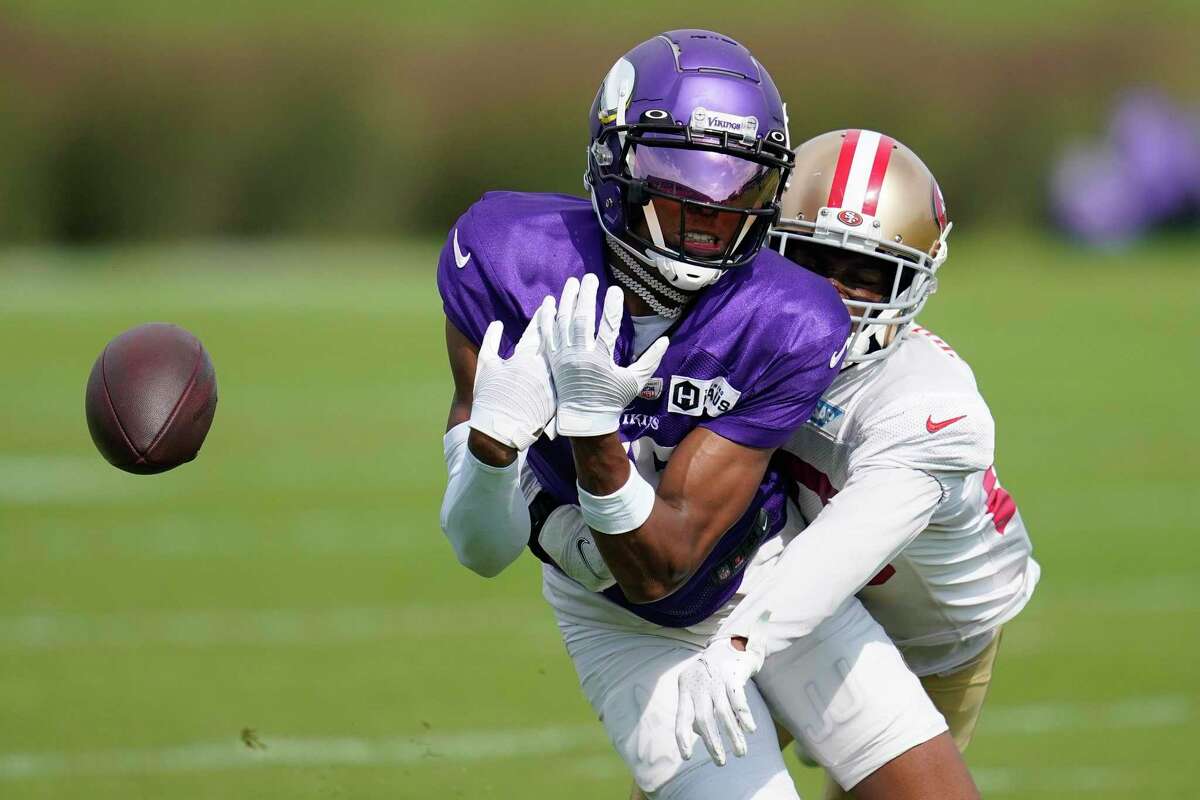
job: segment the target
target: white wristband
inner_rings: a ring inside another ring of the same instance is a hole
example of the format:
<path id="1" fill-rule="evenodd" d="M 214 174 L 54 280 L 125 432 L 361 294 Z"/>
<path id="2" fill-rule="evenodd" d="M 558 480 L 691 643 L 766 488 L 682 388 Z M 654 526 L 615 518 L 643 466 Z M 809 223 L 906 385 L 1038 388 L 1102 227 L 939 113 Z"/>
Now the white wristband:
<path id="1" fill-rule="evenodd" d="M 656 498 L 655 490 L 638 472 L 631 463 L 629 477 L 625 484 L 614 493 L 603 496 L 592 495 L 581 487 L 577 487 L 581 511 L 585 522 L 592 529 L 600 533 L 613 534 L 627 533 L 640 527 L 650 517 Z"/>

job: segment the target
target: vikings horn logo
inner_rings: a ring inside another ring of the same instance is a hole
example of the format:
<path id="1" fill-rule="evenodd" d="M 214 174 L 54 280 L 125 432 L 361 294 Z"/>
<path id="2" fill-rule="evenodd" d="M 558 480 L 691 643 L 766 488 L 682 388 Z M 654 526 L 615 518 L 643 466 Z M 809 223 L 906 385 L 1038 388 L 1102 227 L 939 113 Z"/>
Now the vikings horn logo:
<path id="1" fill-rule="evenodd" d="M 611 68 L 602 85 L 601 100 L 598 113 L 600 123 L 606 125 L 615 121 L 619 124 L 623 124 L 624 120 L 617 117 L 622 117 L 632 97 L 635 79 L 635 70 L 633 64 L 621 57 Z"/>

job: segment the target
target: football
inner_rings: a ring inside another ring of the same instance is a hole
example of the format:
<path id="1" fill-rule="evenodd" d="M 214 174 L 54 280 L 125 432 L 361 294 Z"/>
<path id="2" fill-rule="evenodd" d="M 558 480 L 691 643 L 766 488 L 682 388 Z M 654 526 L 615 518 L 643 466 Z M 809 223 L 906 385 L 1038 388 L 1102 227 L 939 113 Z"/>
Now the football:
<path id="1" fill-rule="evenodd" d="M 184 328 L 164 323 L 149 323 L 130 329 L 110 341 L 97 358 L 89 376 L 85 398 L 86 417 L 90 434 L 98 450 L 110 464 L 132 474 L 152 474 L 164 472 L 196 458 L 212 423 L 217 401 L 216 375 L 210 357 L 198 339 Z"/>

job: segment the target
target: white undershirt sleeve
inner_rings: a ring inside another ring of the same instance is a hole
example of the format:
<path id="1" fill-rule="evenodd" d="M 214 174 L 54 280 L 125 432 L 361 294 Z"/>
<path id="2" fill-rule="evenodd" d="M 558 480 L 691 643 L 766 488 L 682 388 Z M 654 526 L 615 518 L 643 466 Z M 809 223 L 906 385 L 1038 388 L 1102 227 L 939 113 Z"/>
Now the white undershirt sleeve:
<path id="1" fill-rule="evenodd" d="M 923 471 L 900 468 L 870 468 L 855 472 L 847 483 L 804 531 L 788 544 L 769 574 L 741 602 L 722 624 L 714 638 L 734 636 L 764 636 L 767 656 L 812 632 L 904 549 L 928 524 L 944 493 L 939 479 Z"/>
<path id="2" fill-rule="evenodd" d="M 515 560 L 527 544 L 530 532 L 530 516 L 519 478 L 526 454 L 520 451 L 514 464 L 501 468 L 483 464 L 468 450 L 469 423 L 463 422 L 448 431 L 443 437 L 444 454 L 448 472 L 448 479 L 440 514 L 440 523 L 461 564 L 484 577 L 494 577 Z"/>

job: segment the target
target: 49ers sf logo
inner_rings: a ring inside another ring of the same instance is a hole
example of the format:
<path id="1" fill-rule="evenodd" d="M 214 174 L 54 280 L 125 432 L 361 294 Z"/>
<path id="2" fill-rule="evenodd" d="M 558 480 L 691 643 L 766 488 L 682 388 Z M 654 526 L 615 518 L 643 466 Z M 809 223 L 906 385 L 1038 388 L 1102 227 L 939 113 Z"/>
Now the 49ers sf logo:
<path id="1" fill-rule="evenodd" d="M 838 213 L 837 218 L 840 221 L 844 224 L 851 227 L 860 225 L 863 221 L 863 217 L 859 214 L 851 210 L 847 209 Z"/>

